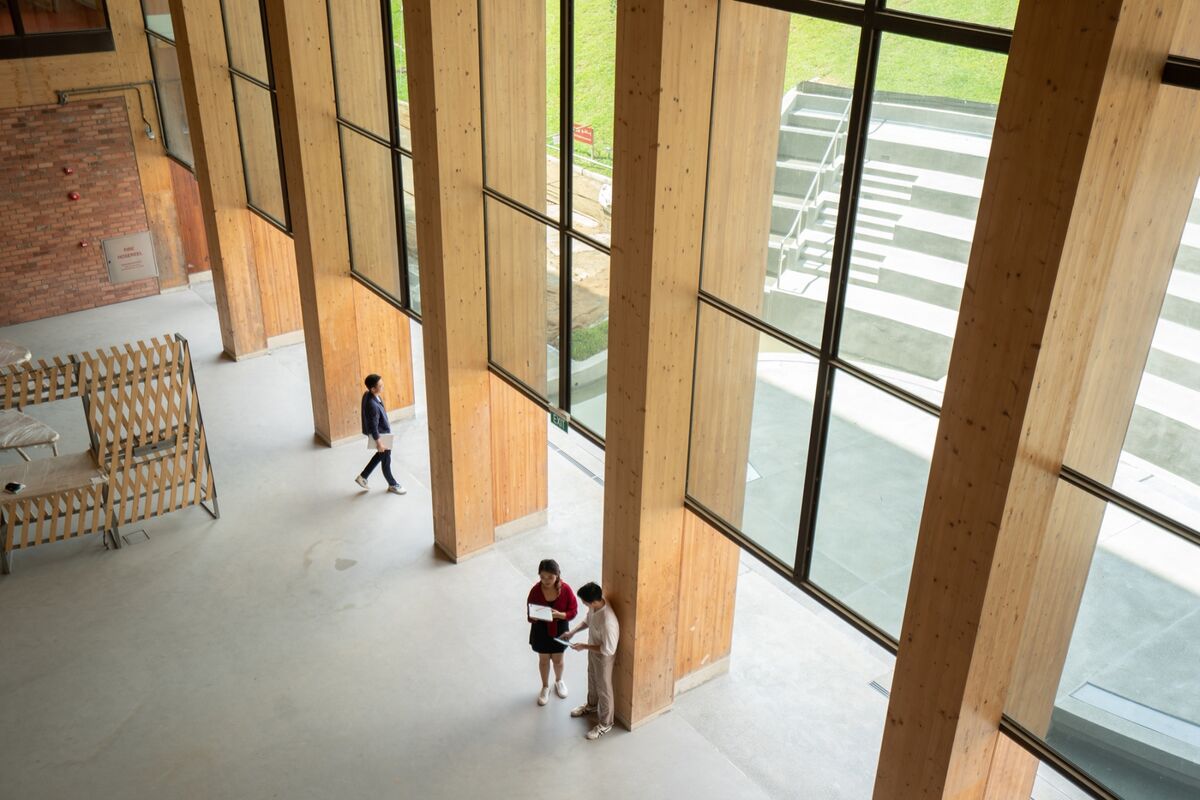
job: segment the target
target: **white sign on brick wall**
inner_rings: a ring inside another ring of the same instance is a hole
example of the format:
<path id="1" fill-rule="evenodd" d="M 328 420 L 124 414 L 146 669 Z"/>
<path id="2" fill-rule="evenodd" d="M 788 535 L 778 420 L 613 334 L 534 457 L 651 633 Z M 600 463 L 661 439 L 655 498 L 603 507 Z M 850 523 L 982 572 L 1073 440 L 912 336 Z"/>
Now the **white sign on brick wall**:
<path id="1" fill-rule="evenodd" d="M 102 245 L 109 274 L 110 282 L 116 284 L 156 277 L 158 273 L 150 234 L 147 230 L 134 234 L 103 240 Z"/>

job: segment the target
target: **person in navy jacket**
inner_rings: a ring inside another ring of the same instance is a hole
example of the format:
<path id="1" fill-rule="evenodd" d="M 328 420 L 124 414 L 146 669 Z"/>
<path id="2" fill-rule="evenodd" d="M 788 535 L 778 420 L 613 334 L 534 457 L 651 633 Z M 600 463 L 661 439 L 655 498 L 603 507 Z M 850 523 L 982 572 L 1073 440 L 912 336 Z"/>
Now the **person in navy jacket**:
<path id="1" fill-rule="evenodd" d="M 377 465 L 382 465 L 382 472 L 389 486 L 388 491 L 394 494 L 405 494 L 406 490 L 395 479 L 391 471 L 391 430 L 385 406 L 381 398 L 383 383 L 380 375 L 371 374 L 366 377 L 364 382 L 367 390 L 363 395 L 361 402 L 362 432 L 367 438 L 368 447 L 375 450 L 371 459 L 355 481 L 361 488 L 368 489 L 368 478 Z"/>

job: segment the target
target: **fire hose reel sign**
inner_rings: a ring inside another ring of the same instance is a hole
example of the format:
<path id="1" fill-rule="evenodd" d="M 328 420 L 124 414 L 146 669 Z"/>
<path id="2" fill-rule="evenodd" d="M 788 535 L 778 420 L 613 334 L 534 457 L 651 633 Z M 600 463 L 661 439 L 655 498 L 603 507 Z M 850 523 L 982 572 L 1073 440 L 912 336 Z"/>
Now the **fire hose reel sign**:
<path id="1" fill-rule="evenodd" d="M 117 284 L 157 277 L 157 268 L 150 233 L 145 231 L 134 234 L 103 240 L 102 245 L 111 284 Z"/>

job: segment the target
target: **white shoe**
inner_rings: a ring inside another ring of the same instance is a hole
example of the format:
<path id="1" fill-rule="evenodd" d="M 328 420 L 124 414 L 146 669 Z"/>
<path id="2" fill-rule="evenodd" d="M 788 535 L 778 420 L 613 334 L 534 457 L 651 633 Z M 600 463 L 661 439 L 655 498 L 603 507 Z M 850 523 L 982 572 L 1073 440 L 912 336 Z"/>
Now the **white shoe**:
<path id="1" fill-rule="evenodd" d="M 548 704 L 550 689 L 547 687 L 543 687 L 540 691 L 538 696 L 537 703 L 540 706 L 544 706 Z"/>
<path id="2" fill-rule="evenodd" d="M 355 481 L 361 488 L 366 489 L 368 488 L 368 481 L 361 474 L 355 477 Z"/>
<path id="3" fill-rule="evenodd" d="M 389 487 L 387 492 L 398 495 L 402 495 L 406 494 L 406 490 L 401 484 L 397 484 Z"/>
<path id="4" fill-rule="evenodd" d="M 555 692 L 559 698 L 565 699 L 568 695 L 568 690 L 564 681 L 560 680 L 554 684 Z"/>
<path id="5" fill-rule="evenodd" d="M 591 740 L 596 740 L 613 729 L 611 725 L 607 726 L 597 725 L 587 732 L 586 739 Z"/>
<path id="6" fill-rule="evenodd" d="M 597 709 L 594 707 L 589 706 L 585 704 L 577 707 L 570 712 L 570 716 L 573 718 L 580 718 L 595 713 Z"/>

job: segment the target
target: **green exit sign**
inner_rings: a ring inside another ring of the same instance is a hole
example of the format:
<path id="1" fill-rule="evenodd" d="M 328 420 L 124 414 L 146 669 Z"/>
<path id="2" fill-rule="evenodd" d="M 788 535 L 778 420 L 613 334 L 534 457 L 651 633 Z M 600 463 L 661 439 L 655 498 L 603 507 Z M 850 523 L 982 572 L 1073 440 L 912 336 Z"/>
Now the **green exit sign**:
<path id="1" fill-rule="evenodd" d="M 552 424 L 560 429 L 564 432 L 568 431 L 570 415 L 560 409 L 550 409 L 550 419 Z"/>

